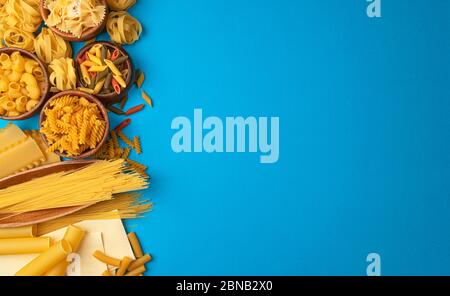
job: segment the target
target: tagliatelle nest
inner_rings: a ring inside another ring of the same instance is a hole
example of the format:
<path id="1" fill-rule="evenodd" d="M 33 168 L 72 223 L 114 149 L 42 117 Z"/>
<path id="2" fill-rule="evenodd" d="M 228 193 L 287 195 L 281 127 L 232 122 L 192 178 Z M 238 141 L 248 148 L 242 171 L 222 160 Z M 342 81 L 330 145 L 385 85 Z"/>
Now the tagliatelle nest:
<path id="1" fill-rule="evenodd" d="M 50 12 L 50 13 L 46 21 L 47 26 L 54 27 L 65 33 L 69 33 L 76 37 L 81 37 L 86 30 L 99 26 L 106 16 L 106 6 L 101 4 L 98 0 L 45 0 L 45 6 Z"/>

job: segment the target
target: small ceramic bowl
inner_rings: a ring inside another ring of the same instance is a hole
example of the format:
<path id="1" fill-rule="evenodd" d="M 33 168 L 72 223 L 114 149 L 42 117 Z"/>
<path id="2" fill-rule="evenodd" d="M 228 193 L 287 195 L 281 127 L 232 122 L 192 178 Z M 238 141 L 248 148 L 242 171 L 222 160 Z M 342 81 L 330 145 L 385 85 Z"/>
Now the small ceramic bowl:
<path id="1" fill-rule="evenodd" d="M 100 24 L 96 27 L 90 28 L 82 33 L 80 37 L 75 36 L 70 33 L 63 32 L 56 28 L 48 26 L 54 33 L 60 36 L 64 39 L 68 41 L 76 42 L 80 42 L 90 40 L 94 38 L 101 33 L 104 29 L 106 25 L 108 12 L 109 12 L 109 8 L 106 0 L 100 0 L 101 4 L 106 6 L 106 12 L 105 17 Z M 50 11 L 44 7 L 45 0 L 40 0 L 40 13 L 45 23 L 50 13 Z"/>
<path id="2" fill-rule="evenodd" d="M 113 92 L 106 94 L 96 94 L 95 96 L 106 105 L 115 103 L 120 102 L 122 98 L 126 96 L 133 84 L 134 78 L 134 68 L 131 59 L 130 55 L 120 46 L 114 43 L 110 42 L 103 41 L 99 41 L 88 44 L 81 49 L 77 54 L 75 60 L 75 64 L 77 71 L 78 75 L 78 85 L 85 87 L 81 82 L 82 77 L 79 63 L 78 62 L 85 53 L 93 46 L 97 44 L 101 44 L 111 49 L 111 51 L 118 49 L 123 56 L 128 56 L 125 67 L 127 68 L 129 73 L 125 82 L 126 82 L 127 87 L 122 90 L 120 94 Z"/>
<path id="3" fill-rule="evenodd" d="M 93 96 L 84 92 L 72 90 L 64 91 L 57 94 L 50 98 L 43 107 L 40 114 L 39 127 L 41 127 L 43 123 L 46 118 L 45 111 L 51 102 L 56 99 L 68 95 L 73 96 L 84 97 L 89 101 L 95 103 L 98 107 L 106 124 L 105 131 L 101 141 L 97 144 L 96 148 L 88 150 L 81 154 L 77 156 L 68 156 L 58 151 L 55 151 L 56 154 L 62 157 L 72 159 L 82 159 L 87 158 L 97 153 L 102 147 L 106 142 L 108 137 L 110 126 L 109 118 L 107 110 L 103 104 L 99 100 Z M 41 137 L 48 147 L 50 146 L 47 140 L 45 135 L 41 133 Z"/>
<path id="4" fill-rule="evenodd" d="M 39 103 L 31 110 L 18 116 L 12 117 L 4 116 L 0 116 L 0 119 L 3 119 L 13 121 L 24 120 L 30 118 L 36 114 L 45 102 L 48 96 L 50 88 L 49 75 L 47 69 L 45 65 L 38 57 L 31 53 L 25 50 L 18 48 L 13 48 L 0 48 L 0 54 L 5 53 L 9 55 L 15 52 L 20 52 L 22 56 L 31 59 L 35 60 L 39 65 L 43 72 L 44 76 L 44 81 L 43 86 L 41 89 L 42 94 Z"/>

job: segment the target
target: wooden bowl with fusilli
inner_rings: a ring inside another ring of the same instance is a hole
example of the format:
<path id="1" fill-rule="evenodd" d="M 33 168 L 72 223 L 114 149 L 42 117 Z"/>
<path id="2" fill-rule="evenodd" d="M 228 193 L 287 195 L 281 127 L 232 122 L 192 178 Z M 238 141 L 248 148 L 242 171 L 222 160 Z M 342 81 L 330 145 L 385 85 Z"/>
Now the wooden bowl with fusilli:
<path id="1" fill-rule="evenodd" d="M 62 157 L 72 159 L 83 159 L 95 155 L 106 142 L 108 137 L 110 124 L 107 110 L 101 102 L 92 95 L 79 91 L 62 91 L 48 100 L 41 111 L 39 124 L 40 126 L 40 133 L 50 152 L 54 152 Z"/>

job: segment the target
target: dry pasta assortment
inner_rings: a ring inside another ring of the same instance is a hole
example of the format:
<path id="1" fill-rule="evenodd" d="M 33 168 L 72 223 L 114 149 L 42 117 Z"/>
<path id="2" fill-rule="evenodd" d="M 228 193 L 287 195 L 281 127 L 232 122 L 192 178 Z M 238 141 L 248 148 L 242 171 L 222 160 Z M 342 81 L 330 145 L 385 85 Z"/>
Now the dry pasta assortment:
<path id="1" fill-rule="evenodd" d="M 127 233 L 121 220 L 142 218 L 154 205 L 140 193 L 149 187 L 150 179 L 147 166 L 132 159 L 132 155 L 140 155 L 144 152 L 139 135 L 129 135 L 126 131 L 132 120 L 131 116 L 153 105 L 153 99 L 142 89 L 146 77 L 141 70 L 133 71 L 130 55 L 120 46 L 136 43 L 143 33 L 142 24 L 127 11 L 138 2 L 134 0 L 43 0 L 41 9 L 41 0 L 0 0 L 0 118 L 17 120 L 29 118 L 41 108 L 39 128 L 32 130 L 23 130 L 17 125 L 10 123 L 0 130 L 0 275 L 41 276 L 91 275 L 100 276 L 143 276 L 153 256 L 144 252 L 135 232 Z M 130 105 L 128 92 L 134 85 L 141 93 L 138 104 Z M 118 125 L 110 127 L 108 111 L 123 118 Z M 86 41 L 85 46 L 74 56 L 72 41 Z M 96 37 L 104 30 L 112 42 L 96 42 Z M 80 254 L 81 262 L 70 261 L 71 253 Z M 81 162 L 69 159 L 87 158 Z"/>

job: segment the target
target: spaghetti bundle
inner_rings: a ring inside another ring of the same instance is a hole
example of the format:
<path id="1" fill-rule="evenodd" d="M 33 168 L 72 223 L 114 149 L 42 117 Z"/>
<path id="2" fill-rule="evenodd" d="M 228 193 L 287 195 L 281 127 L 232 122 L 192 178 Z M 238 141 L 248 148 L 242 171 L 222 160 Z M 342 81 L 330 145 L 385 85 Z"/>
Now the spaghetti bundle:
<path id="1" fill-rule="evenodd" d="M 42 177 L 20 184 L 9 187 L 0 191 L 0 214 L 29 212 L 39 210 L 93 204 L 103 201 L 111 200 L 114 194 L 129 192 L 144 189 L 148 187 L 148 179 L 144 176 L 132 168 L 127 166 L 122 158 L 112 161 L 99 161 L 78 170 L 56 173 Z"/>

